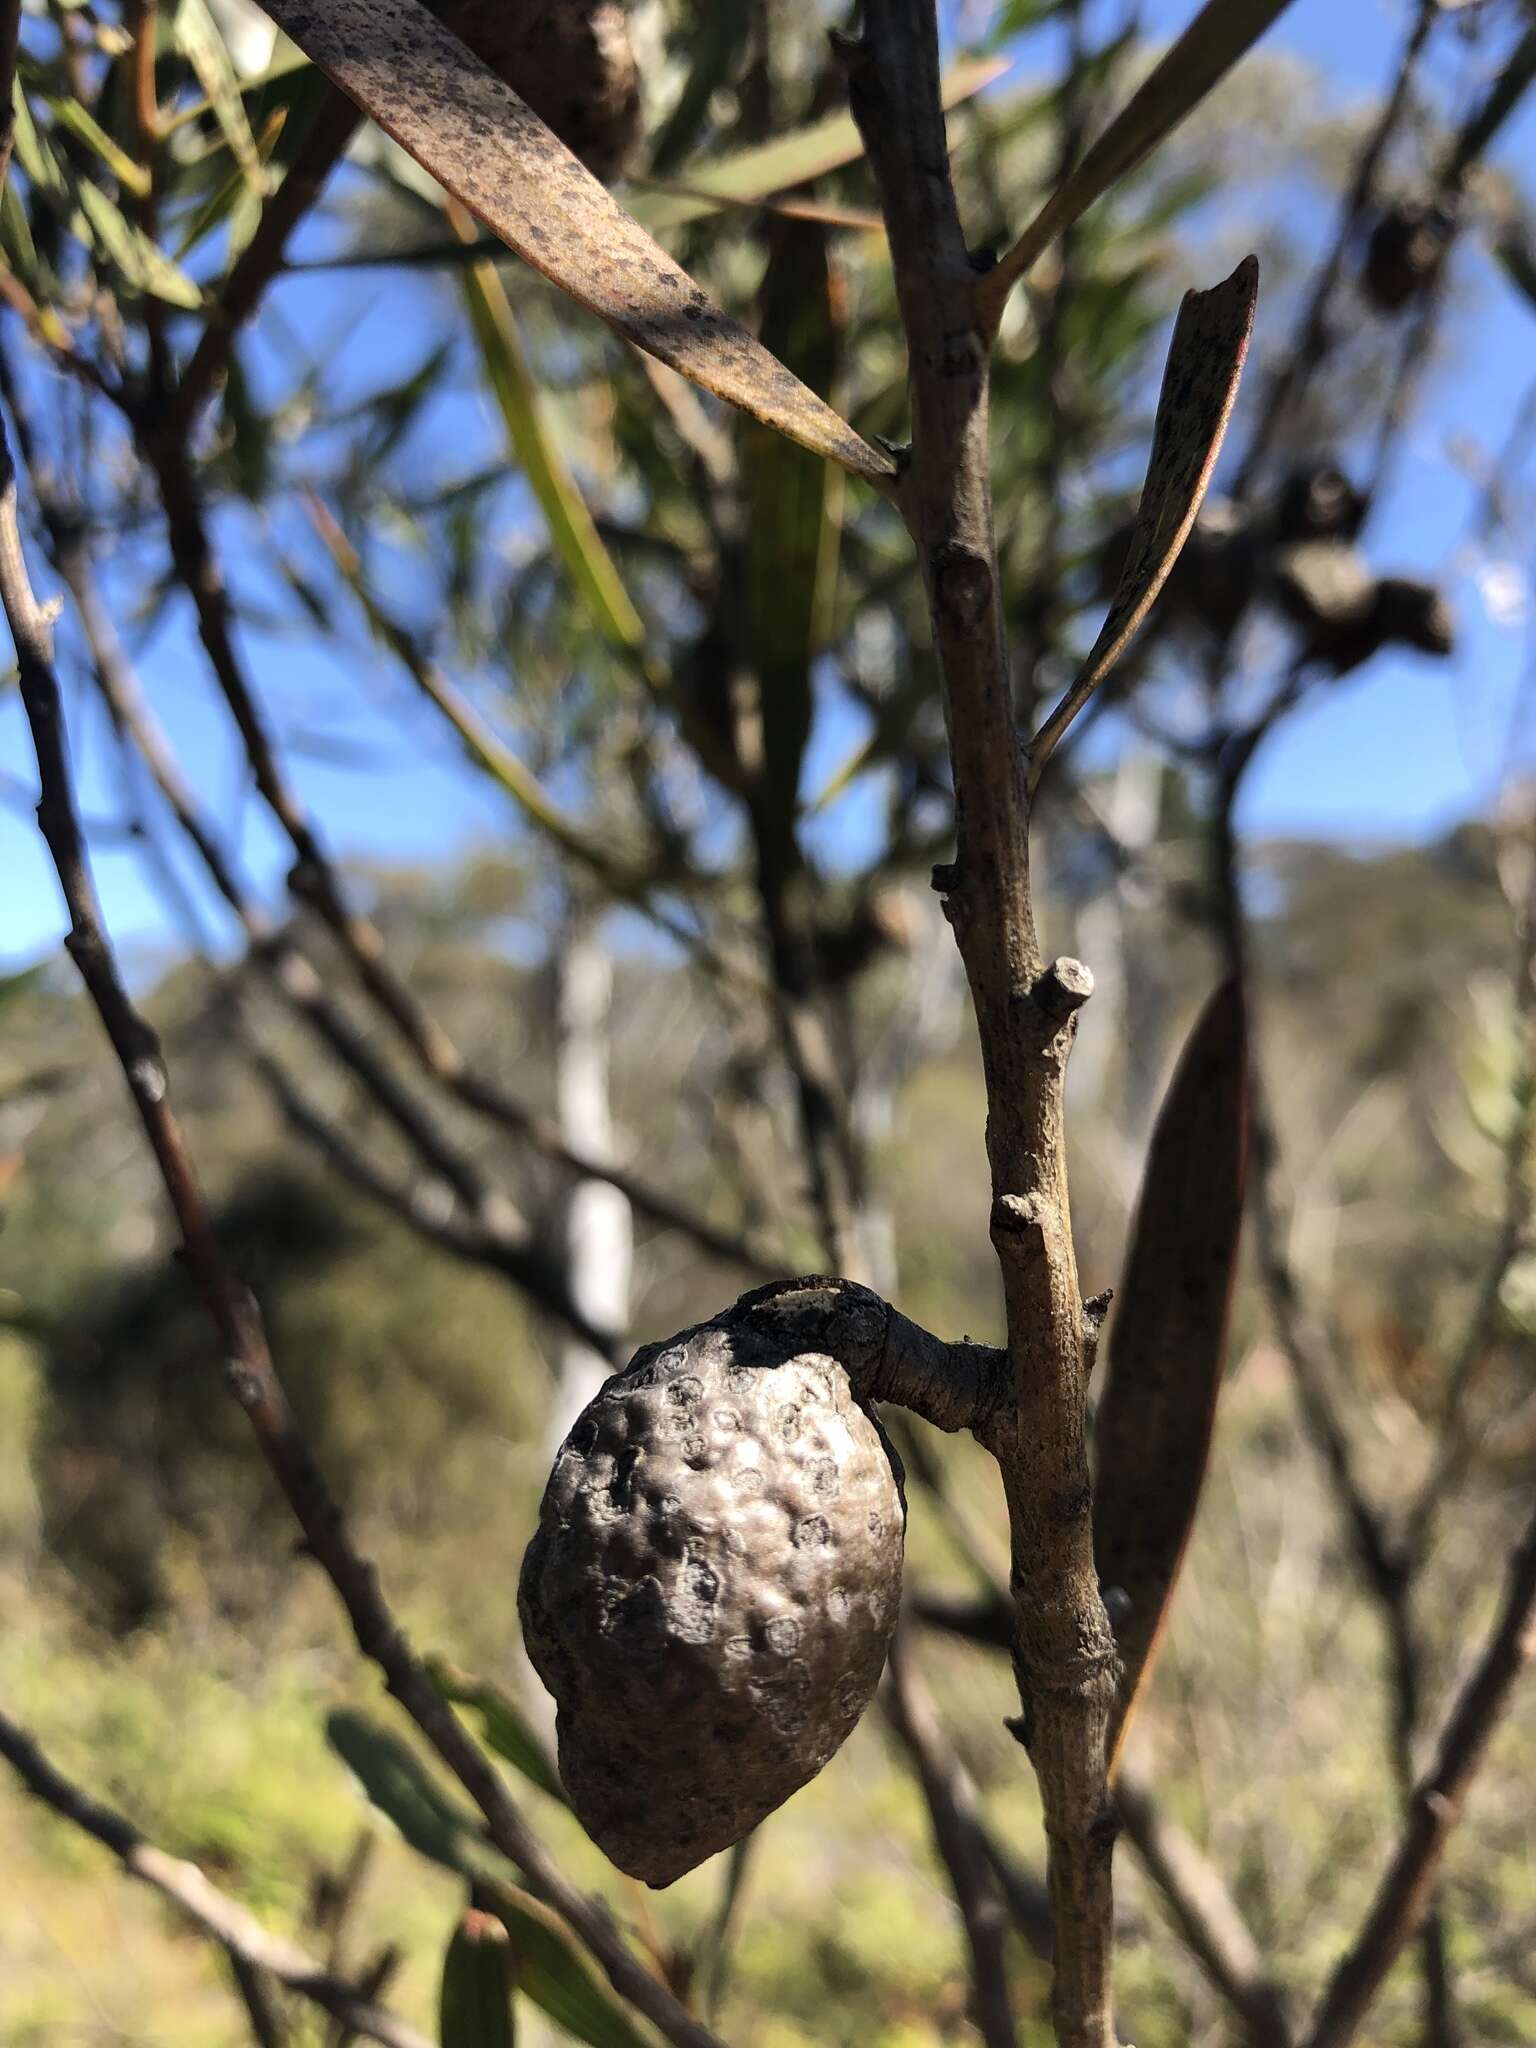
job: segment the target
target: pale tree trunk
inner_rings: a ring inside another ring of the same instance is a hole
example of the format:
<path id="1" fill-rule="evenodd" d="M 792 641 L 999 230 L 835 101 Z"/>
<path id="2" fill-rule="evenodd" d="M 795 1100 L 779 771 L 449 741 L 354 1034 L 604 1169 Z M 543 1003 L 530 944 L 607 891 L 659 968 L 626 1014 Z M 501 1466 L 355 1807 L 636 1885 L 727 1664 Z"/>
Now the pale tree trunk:
<path id="1" fill-rule="evenodd" d="M 554 956 L 554 1058 L 557 1114 L 562 1138 L 571 1149 L 596 1160 L 611 1160 L 614 1146 L 610 1090 L 611 1015 L 613 966 L 598 919 L 573 909 Z M 575 1183 L 566 1204 L 563 1237 L 571 1296 L 588 1322 L 600 1330 L 624 1331 L 630 1320 L 634 1221 L 628 1199 L 615 1187 L 593 1179 Z M 575 1417 L 612 1370 L 599 1354 L 573 1336 L 562 1335 L 554 1353 L 554 1386 L 548 1423 L 551 1446 L 557 1446 Z"/>

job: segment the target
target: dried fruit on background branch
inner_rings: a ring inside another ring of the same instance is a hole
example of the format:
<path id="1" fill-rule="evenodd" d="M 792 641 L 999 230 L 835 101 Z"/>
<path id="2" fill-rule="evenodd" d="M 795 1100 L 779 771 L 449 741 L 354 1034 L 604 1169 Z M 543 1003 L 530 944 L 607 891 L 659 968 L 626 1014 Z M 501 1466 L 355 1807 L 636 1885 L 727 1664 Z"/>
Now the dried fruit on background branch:
<path id="1" fill-rule="evenodd" d="M 621 1869 L 659 1887 L 742 1837 L 822 1768 L 846 1739 L 875 1691 L 898 1613 L 905 1515 L 899 1470 L 881 1428 L 833 1357 L 799 1350 L 786 1332 L 716 1322 L 644 1350 L 584 1409 L 557 1456 L 522 1572 L 520 1608 L 529 1656 L 557 1702 L 560 1774 L 586 1830 Z"/>
<path id="2" fill-rule="evenodd" d="M 623 7 L 614 0 L 549 0 L 537 7 L 508 6 L 507 0 L 428 0 L 433 13 L 530 106 L 595 175 L 610 180 L 624 172 L 641 132 L 640 76 Z"/>

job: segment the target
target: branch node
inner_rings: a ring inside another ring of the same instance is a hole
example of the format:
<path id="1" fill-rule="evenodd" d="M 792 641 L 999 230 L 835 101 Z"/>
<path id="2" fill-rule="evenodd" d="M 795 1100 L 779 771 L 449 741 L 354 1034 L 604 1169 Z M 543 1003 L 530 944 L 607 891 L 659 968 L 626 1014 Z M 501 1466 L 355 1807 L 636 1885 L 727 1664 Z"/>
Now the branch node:
<path id="1" fill-rule="evenodd" d="M 1014 1238 L 1031 1236 L 1043 1242 L 1048 1207 L 1038 1192 L 1023 1196 L 1007 1194 L 999 1195 L 994 1202 L 991 1214 L 991 1228 L 993 1235 Z"/>
<path id="2" fill-rule="evenodd" d="M 1094 978 L 1087 966 L 1072 957 L 1063 956 L 1056 959 L 1038 978 L 1031 992 L 1032 998 L 1041 1011 L 1056 1025 L 1064 1024 L 1084 1005 L 1094 991 Z"/>

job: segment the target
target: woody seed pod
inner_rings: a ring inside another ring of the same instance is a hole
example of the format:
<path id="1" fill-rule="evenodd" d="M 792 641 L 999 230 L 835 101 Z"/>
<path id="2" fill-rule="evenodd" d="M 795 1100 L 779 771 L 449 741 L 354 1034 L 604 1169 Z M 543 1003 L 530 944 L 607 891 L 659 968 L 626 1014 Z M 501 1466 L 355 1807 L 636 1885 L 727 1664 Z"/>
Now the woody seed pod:
<path id="1" fill-rule="evenodd" d="M 899 1473 L 883 1432 L 833 1357 L 799 1352 L 784 1333 L 722 1320 L 643 1349 L 584 1409 L 557 1456 L 523 1568 L 518 1602 L 529 1656 L 556 1701 L 560 1774 L 580 1820 L 622 1870 L 662 1887 L 741 1838 L 824 1766 L 851 1731 L 876 1689 L 898 1611 L 905 1512 Z"/>

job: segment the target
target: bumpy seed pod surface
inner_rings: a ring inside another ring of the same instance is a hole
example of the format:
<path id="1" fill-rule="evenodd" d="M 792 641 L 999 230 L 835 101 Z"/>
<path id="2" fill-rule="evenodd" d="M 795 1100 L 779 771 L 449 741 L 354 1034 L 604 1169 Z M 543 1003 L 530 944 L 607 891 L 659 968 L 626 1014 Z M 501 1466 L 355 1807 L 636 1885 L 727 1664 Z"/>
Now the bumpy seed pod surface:
<path id="1" fill-rule="evenodd" d="M 623 7 L 615 0 L 544 0 L 534 7 L 511 0 L 427 0 L 432 10 L 483 62 L 517 92 L 595 175 L 608 180 L 621 174 L 635 146 L 640 128 L 640 78 Z"/>
<path id="2" fill-rule="evenodd" d="M 559 1772 L 586 1830 L 620 1868 L 654 1886 L 664 1886 L 743 1836 L 830 1761 L 874 1695 L 898 1612 L 905 1513 L 899 1470 L 882 1432 L 832 1357 L 787 1352 L 786 1341 L 747 1326 L 713 1324 L 643 1350 L 584 1409 L 557 1456 L 522 1572 L 519 1607 L 531 1661 L 558 1704 Z"/>

